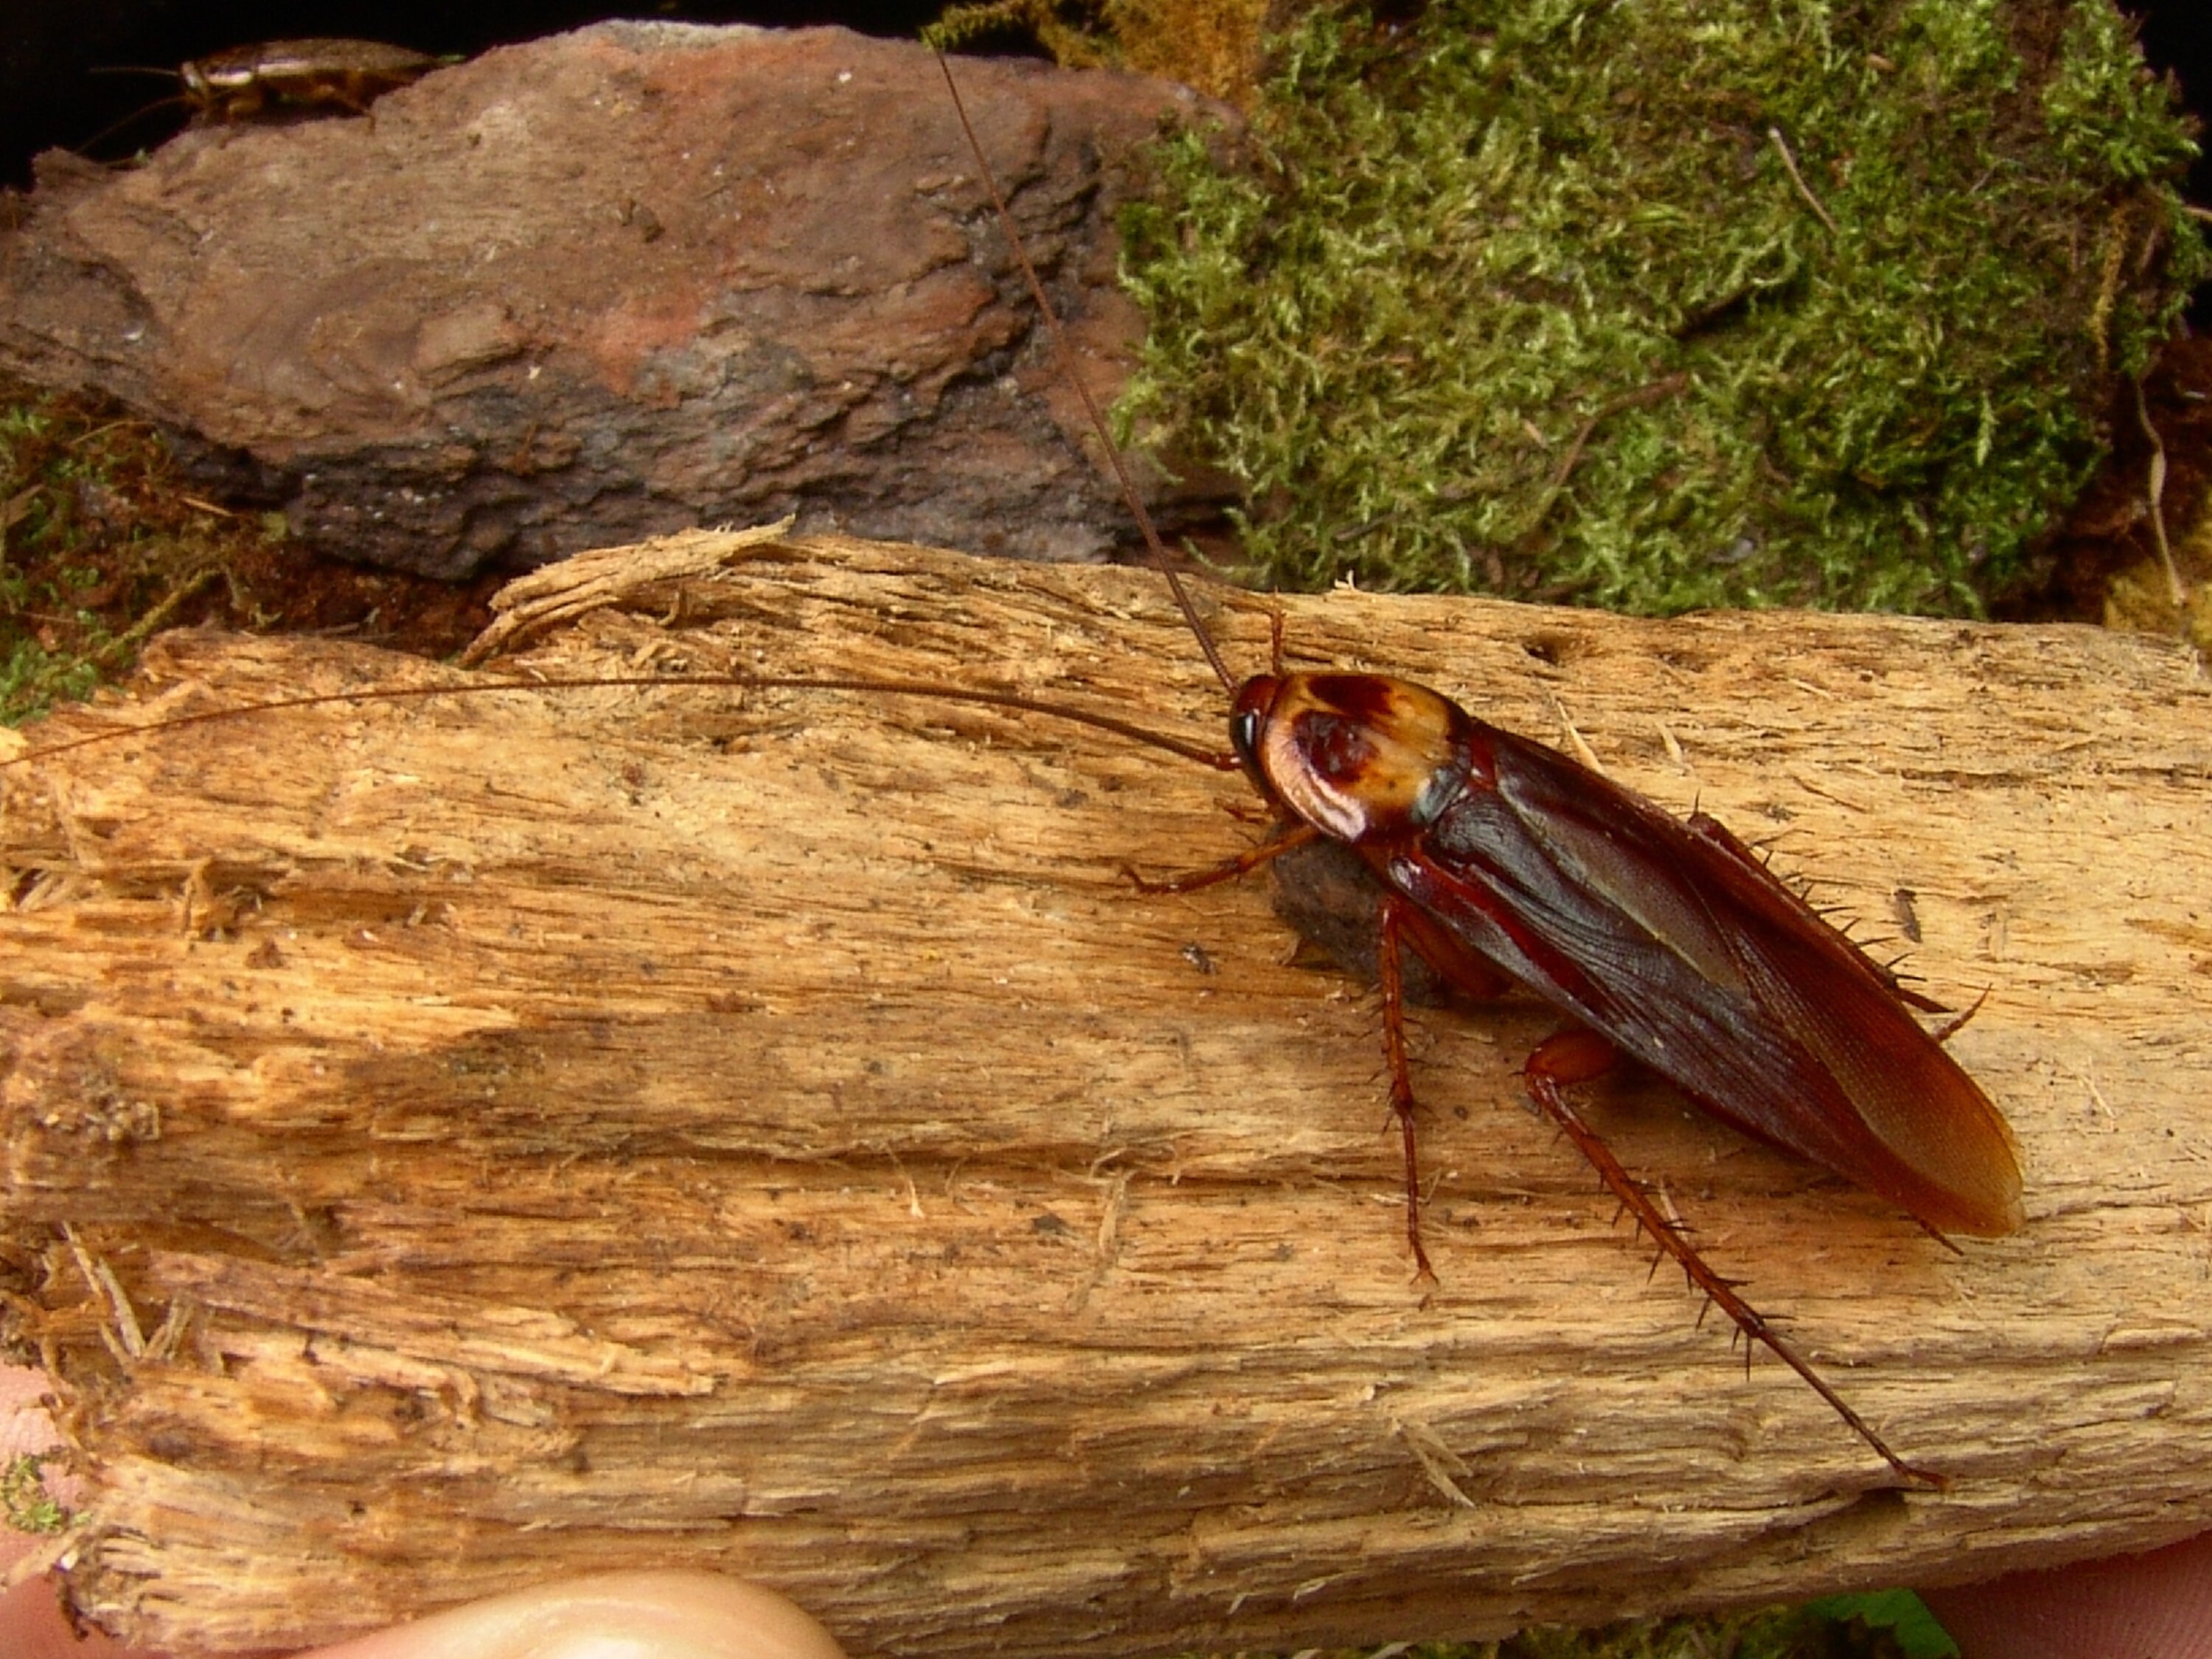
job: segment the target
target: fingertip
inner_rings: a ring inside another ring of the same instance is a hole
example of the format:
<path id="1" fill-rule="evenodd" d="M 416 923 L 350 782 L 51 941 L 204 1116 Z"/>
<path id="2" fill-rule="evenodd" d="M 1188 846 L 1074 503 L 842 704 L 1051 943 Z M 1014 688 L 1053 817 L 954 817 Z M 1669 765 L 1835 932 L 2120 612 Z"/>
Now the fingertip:
<path id="1" fill-rule="evenodd" d="M 1923 1598 L 1969 1659 L 2105 1659 L 2111 1655 L 2156 1655 L 2166 1659 L 2212 1654 L 2212 1533 L 2147 1553 L 2112 1558 L 2055 1570 L 2021 1572 L 1977 1585 L 1922 1591 Z"/>
<path id="2" fill-rule="evenodd" d="M 301 1659 L 843 1659 L 842 1651 L 821 1625 L 779 1593 L 746 1582 L 705 1572 L 667 1571 L 611 1574 L 560 1581 L 452 1609 L 307 1655 Z"/>

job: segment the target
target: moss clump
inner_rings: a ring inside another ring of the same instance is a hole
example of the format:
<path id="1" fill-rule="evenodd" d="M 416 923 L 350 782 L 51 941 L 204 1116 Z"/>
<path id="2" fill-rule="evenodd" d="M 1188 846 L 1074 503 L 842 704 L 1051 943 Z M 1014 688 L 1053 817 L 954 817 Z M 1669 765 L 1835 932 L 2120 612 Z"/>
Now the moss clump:
<path id="1" fill-rule="evenodd" d="M 1255 113 L 1241 171 L 1224 172 L 1195 134 L 1161 147 L 1157 196 L 1130 212 L 1127 281 L 1152 319 L 1143 368 L 1125 411 L 1244 484 L 1246 551 L 1261 580 L 1309 588 L 1348 575 L 1376 587 L 1502 591 L 1652 612 L 1777 603 L 1966 613 L 2020 579 L 2032 543 L 2075 493 L 2103 449 L 2098 416 L 2121 375 L 2139 373 L 2211 261 L 2173 186 L 2194 145 L 2106 0 L 2039 6 L 1983 0 L 1441 0 L 1401 32 L 1354 9 L 1316 13 L 1276 44 L 1280 70 Z"/>
<path id="2" fill-rule="evenodd" d="M 501 579 L 491 574 L 464 586 L 319 562 L 289 540 L 283 515 L 240 514 L 197 496 L 154 427 L 111 402 L 85 395 L 45 391 L 0 376 L 0 725 L 14 725 L 128 671 L 143 639 L 165 626 L 214 623 L 235 628 L 346 630 L 392 647 L 439 655 L 459 648 L 489 621 L 488 597 Z"/>
<path id="3" fill-rule="evenodd" d="M 42 1468 L 51 1454 L 27 1454 L 16 1456 L 0 1469 L 0 1519 L 12 1530 L 33 1534 L 59 1533 L 69 1522 L 68 1512 L 45 1489 Z"/>
<path id="4" fill-rule="evenodd" d="M 1439 1643 L 1396 1644 L 1373 1652 L 1402 1654 L 1405 1659 L 1707 1659 L 1722 1653 L 1741 1659 L 1940 1659 L 1958 1651 L 1910 1592 L 1892 1592 L 1881 1595 L 1834 1598 L 1810 1607 L 1626 1622 L 1587 1632 L 1536 1626 L 1502 1642 L 1463 1644 Z M 1368 1650 L 1332 1650 L 1325 1659 L 1369 1659 Z"/>
<path id="5" fill-rule="evenodd" d="M 53 702 L 83 697 L 103 680 L 125 671 L 146 634 L 177 617 L 181 605 L 219 579 L 202 535 L 186 526 L 216 523 L 216 511 L 173 507 L 156 523 L 146 503 L 166 495 L 167 458 L 144 423 L 76 398 L 0 384 L 0 724 L 13 725 L 44 711 Z"/>
<path id="6" fill-rule="evenodd" d="M 1064 68 L 1125 68 L 1176 80 L 1245 108 L 1258 97 L 1256 76 L 1267 0 L 975 0 L 947 6 L 921 33 L 925 44 L 939 50 L 1005 48 L 1035 44 Z"/>

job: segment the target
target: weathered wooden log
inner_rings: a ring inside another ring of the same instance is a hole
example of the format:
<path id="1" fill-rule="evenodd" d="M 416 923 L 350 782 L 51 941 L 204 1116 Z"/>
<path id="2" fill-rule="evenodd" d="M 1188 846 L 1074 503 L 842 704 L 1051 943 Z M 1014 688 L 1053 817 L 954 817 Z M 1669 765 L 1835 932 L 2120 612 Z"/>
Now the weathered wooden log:
<path id="1" fill-rule="evenodd" d="M 1672 807 L 1701 804 L 1872 928 L 1903 933 L 1926 990 L 1979 1012 L 1953 1043 L 2019 1131 L 2029 1225 L 1954 1255 L 1874 1199 L 1709 1123 L 1652 1082 L 1592 1091 L 1606 1132 L 1899 1449 L 1948 1474 L 1946 1492 L 1909 1492 L 1780 1364 L 1740 1365 L 1677 1282 L 1654 1282 L 1586 1169 L 1522 1107 L 1516 1068 L 1552 1021 L 1524 1003 L 1420 1023 L 1433 1286 L 1410 1282 L 1370 995 L 1289 957 L 1261 881 L 1174 897 L 1134 892 L 1119 871 L 1203 866 L 1249 842 L 1249 793 L 1236 777 L 1056 719 L 912 697 L 702 690 L 561 691 L 329 705 L 156 732 L 6 768 L 5 1241 L 9 1327 L 61 1376 L 89 1499 L 67 1553 L 78 1607 L 132 1639 L 200 1650 L 305 1643 L 569 1571 L 679 1563 L 749 1574 L 793 1594 L 858 1653 L 1026 1654 L 1297 1645 L 1455 1634 L 1988 1572 L 2157 1544 L 2212 1524 L 2212 690 L 2185 650 L 2099 632 L 1781 614 L 1670 621 L 1344 593 L 1281 603 L 1290 654 L 1425 678 L 1496 722 L 1568 744 Z M 696 534 L 529 578 L 530 670 L 887 675 L 1018 690 L 1215 742 L 1224 701 L 1149 574 L 1003 567 L 907 547 Z M 151 653 L 145 691 L 49 722 L 29 743 L 288 694 L 481 678 L 331 642 L 183 637 Z M 1232 662 L 1263 666 L 1269 629 L 1258 601 L 1211 598 Z"/>

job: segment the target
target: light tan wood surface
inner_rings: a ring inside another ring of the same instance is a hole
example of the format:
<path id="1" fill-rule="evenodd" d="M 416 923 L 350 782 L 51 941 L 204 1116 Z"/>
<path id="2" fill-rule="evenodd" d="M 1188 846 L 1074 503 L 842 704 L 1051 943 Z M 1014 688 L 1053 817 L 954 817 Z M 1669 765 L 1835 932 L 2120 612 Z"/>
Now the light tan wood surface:
<path id="1" fill-rule="evenodd" d="M 1339 594 L 1282 603 L 1289 656 L 1428 679 L 1483 718 L 1574 749 L 1676 811 L 1702 805 L 1875 934 L 1917 928 L 1906 968 L 1949 1004 L 1989 1000 L 1952 1045 L 2015 1126 L 2027 1179 L 2026 1231 L 1952 1255 L 1877 1200 L 1709 1123 L 1650 1082 L 1592 1090 L 1598 1125 L 1899 1451 L 1950 1475 L 1946 1492 L 1909 1492 L 1778 1362 L 1741 1363 L 1675 1276 L 1656 1279 L 1585 1167 L 1522 1107 L 1516 1066 L 1553 1022 L 1532 1005 L 1419 1018 L 1434 1286 L 1412 1282 L 1370 993 L 1290 957 L 1262 878 L 1180 897 L 1136 893 L 1118 873 L 1206 866 L 1258 834 L 1241 779 L 1060 720 L 908 697 L 670 688 L 344 703 L 138 736 L 4 770 L 7 1327 L 58 1373 L 90 1498 L 64 1550 L 79 1607 L 136 1641 L 258 1649 L 331 1637 L 563 1571 L 677 1563 L 751 1575 L 793 1594 L 858 1654 L 1127 1653 L 1422 1638 L 1986 1573 L 2159 1543 L 2212 1525 L 2212 693 L 2182 649 L 2090 631 L 1771 614 L 1650 623 L 1494 604 Z M 531 578 L 537 669 L 891 675 L 1023 690 L 1219 743 L 1224 703 L 1152 574 L 998 565 L 913 548 L 698 534 Z M 173 637 L 151 653 L 148 694 L 52 721 L 28 742 L 298 692 L 477 678 L 336 642 Z M 1264 668 L 1269 628 L 1256 600 L 1207 594 L 1233 664 Z"/>

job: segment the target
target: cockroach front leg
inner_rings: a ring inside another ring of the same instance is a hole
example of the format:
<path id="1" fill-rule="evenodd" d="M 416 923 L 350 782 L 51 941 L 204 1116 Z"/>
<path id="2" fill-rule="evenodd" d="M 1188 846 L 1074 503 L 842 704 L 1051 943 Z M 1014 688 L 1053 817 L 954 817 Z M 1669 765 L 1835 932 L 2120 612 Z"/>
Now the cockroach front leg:
<path id="1" fill-rule="evenodd" d="M 1139 891 L 1149 894 L 1178 894 L 1192 892 L 1238 878 L 1279 857 L 1319 838 L 1320 831 L 1301 824 L 1279 836 L 1210 868 L 1155 879 L 1145 877 L 1132 866 L 1124 863 L 1121 871 Z"/>
<path id="2" fill-rule="evenodd" d="M 1866 1443 L 1904 1479 L 1939 1489 L 1946 1484 L 1942 1476 L 1903 1460 L 1738 1291 L 1735 1283 L 1717 1273 L 1691 1243 L 1678 1224 L 1663 1214 L 1640 1183 L 1631 1176 L 1601 1136 L 1587 1124 L 1565 1097 L 1566 1088 L 1595 1079 L 1619 1064 L 1618 1052 L 1601 1036 L 1582 1029 L 1559 1032 L 1539 1045 L 1524 1066 L 1523 1080 L 1530 1097 L 1579 1150 L 1638 1227 L 1682 1267 L 1691 1285 L 1722 1310 L 1745 1338 L 1766 1346 L 1808 1384 Z"/>

